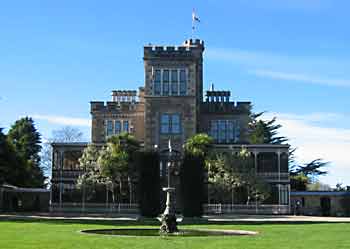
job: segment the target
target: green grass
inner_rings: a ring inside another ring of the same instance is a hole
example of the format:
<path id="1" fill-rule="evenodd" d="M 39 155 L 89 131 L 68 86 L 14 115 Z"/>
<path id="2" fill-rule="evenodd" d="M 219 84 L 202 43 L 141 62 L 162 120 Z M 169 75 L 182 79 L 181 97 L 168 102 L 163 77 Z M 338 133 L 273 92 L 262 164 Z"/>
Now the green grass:
<path id="1" fill-rule="evenodd" d="M 189 228 L 236 229 L 259 231 L 261 233 L 257 236 L 209 237 L 188 238 L 190 237 L 173 237 L 169 238 L 155 237 L 117 237 L 101 235 L 82 234 L 78 232 L 84 229 L 144 227 L 157 227 L 157 223 L 118 222 L 104 221 L 85 222 L 81 221 L 46 221 L 42 220 L 26 221 L 0 221 L 0 249 L 78 249 L 82 248 L 87 249 L 127 248 L 131 249 L 135 248 L 166 249 L 178 248 L 203 249 L 207 248 L 218 249 L 223 249 L 227 248 L 234 249 L 285 249 L 289 248 L 298 249 L 304 248 L 311 249 L 350 249 L 350 224 L 340 223 L 304 224 L 232 224 L 228 223 L 218 224 L 202 224 L 179 226 Z"/>

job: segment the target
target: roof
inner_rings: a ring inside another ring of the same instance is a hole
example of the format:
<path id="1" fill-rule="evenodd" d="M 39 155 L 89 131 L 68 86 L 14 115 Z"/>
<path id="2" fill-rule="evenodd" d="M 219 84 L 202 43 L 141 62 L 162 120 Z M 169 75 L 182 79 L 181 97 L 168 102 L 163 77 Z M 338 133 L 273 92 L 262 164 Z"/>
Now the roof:
<path id="1" fill-rule="evenodd" d="M 293 191 L 289 194 L 291 194 L 291 196 L 350 196 L 350 192 L 346 191 Z"/>
<path id="2" fill-rule="evenodd" d="M 54 142 L 50 144 L 53 146 L 75 146 L 79 147 L 86 146 L 90 143 L 87 142 Z"/>
<path id="3" fill-rule="evenodd" d="M 2 188 L 6 189 L 7 192 L 24 192 L 41 193 L 45 193 L 50 192 L 50 190 L 41 188 L 23 188 L 8 184 L 2 184 L 1 186 L 0 184 L 0 188 Z"/>

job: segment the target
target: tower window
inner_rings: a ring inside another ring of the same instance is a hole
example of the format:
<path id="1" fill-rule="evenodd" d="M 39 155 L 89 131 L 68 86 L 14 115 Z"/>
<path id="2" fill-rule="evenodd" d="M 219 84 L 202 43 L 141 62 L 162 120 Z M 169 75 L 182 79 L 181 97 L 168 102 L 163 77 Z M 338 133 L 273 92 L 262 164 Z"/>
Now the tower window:
<path id="1" fill-rule="evenodd" d="M 177 134 L 181 133 L 181 127 L 180 114 L 162 114 L 161 117 L 160 121 L 161 125 L 160 126 L 160 130 L 161 134 Z"/>
<path id="2" fill-rule="evenodd" d="M 172 70 L 171 73 L 171 94 L 173 95 L 177 95 L 178 93 L 178 70 Z"/>
<path id="3" fill-rule="evenodd" d="M 155 69 L 154 82 L 154 94 L 156 95 L 160 95 L 161 93 L 161 70 L 157 69 L 156 71 Z"/>
<path id="4" fill-rule="evenodd" d="M 170 116 L 167 114 L 162 114 L 161 119 L 161 133 L 165 134 L 169 133 L 170 129 Z"/>
<path id="5" fill-rule="evenodd" d="M 180 72 L 180 95 L 186 95 L 186 90 L 187 86 L 186 84 L 187 80 L 186 77 L 186 71 L 183 69 L 181 69 Z"/>
<path id="6" fill-rule="evenodd" d="M 169 95 L 169 70 L 164 70 L 163 73 L 163 91 L 162 95 Z"/>
<path id="7" fill-rule="evenodd" d="M 167 96 L 172 95 L 170 96 L 186 95 L 187 81 L 186 69 L 182 68 L 183 69 L 156 69 L 154 72 L 153 79 L 154 91 L 154 95 L 160 95 Z"/>
<path id="8" fill-rule="evenodd" d="M 181 133 L 180 132 L 180 118 L 179 114 L 174 114 L 172 115 L 171 116 L 171 129 L 172 133 L 177 134 Z"/>

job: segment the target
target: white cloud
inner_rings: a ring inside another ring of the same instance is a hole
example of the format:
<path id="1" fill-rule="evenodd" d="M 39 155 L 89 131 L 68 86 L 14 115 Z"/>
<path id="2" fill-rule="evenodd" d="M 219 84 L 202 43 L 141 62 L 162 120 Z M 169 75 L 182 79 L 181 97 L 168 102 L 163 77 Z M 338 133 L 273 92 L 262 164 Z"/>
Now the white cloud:
<path id="1" fill-rule="evenodd" d="M 323 77 L 318 76 L 314 75 L 308 75 L 300 73 L 291 73 L 275 71 L 265 70 L 258 69 L 260 70 L 253 70 L 249 72 L 253 74 L 260 77 L 273 79 L 275 80 L 279 80 L 296 81 L 308 83 L 325 85 L 336 86 L 350 87 L 350 80 L 343 79 L 339 79 Z"/>
<path id="2" fill-rule="evenodd" d="M 277 122 L 282 125 L 280 133 L 289 138 L 292 147 L 297 147 L 296 157 L 299 162 L 308 162 L 314 159 L 321 158 L 330 162 L 329 170 L 330 174 L 322 178 L 323 182 L 333 185 L 339 182 L 350 185 L 350 158 L 348 154 L 350 151 L 350 129 L 343 128 L 323 127 L 314 124 L 315 121 L 328 121 L 326 119 L 343 118 L 343 114 L 331 113 L 314 113 L 303 115 L 284 113 L 272 113 L 264 115 L 264 118 L 268 118 L 277 117 Z"/>
<path id="3" fill-rule="evenodd" d="M 87 126 L 87 127 L 91 126 L 91 122 L 90 119 L 78 118 L 62 116 L 49 115 L 45 115 L 35 114 L 33 115 L 29 115 L 35 119 L 44 120 L 50 123 L 55 124 L 63 125 L 78 126 Z"/>
<path id="4" fill-rule="evenodd" d="M 333 86 L 344 87 L 350 87 L 350 76 L 347 69 L 350 67 L 350 61 L 347 59 L 334 58 L 318 56 L 310 57 L 306 56 L 286 55 L 281 55 L 267 52 L 243 50 L 239 49 L 215 48 L 207 50 L 206 55 L 209 60 L 215 60 L 233 64 L 235 66 L 242 67 L 241 71 L 246 71 L 254 76 L 276 80 L 285 81 L 294 81 L 303 83 Z"/>

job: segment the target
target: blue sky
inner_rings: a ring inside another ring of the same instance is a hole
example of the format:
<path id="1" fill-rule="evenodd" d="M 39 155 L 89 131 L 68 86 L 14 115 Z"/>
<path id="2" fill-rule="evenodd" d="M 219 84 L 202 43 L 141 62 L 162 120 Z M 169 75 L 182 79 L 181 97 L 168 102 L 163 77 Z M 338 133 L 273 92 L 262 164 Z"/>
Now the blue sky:
<path id="1" fill-rule="evenodd" d="M 323 182 L 333 185 L 338 182 L 350 185 L 350 161 L 347 154 L 350 150 L 350 32 L 348 27 L 350 2 L 343 0 L 291 0 L 181 1 L 172 2 L 162 1 L 37 1 L 4 1 L 0 7 L 0 127 L 8 128 L 17 119 L 25 115 L 33 116 L 44 138 L 50 137 L 52 130 L 68 124 L 76 126 L 84 132 L 87 141 L 90 137 L 89 120 L 89 100 L 109 100 L 111 89 L 135 89 L 144 83 L 142 53 L 143 46 L 148 43 L 178 45 L 191 36 L 191 12 L 194 7 L 200 20 L 194 37 L 204 39 L 206 47 L 204 60 L 204 88 L 214 83 L 216 88 L 231 90 L 234 100 L 252 101 L 256 111 L 268 111 L 266 118 L 276 116 L 283 126 L 281 132 L 290 138 L 292 146 L 297 147 L 297 157 L 300 162 L 306 162 L 316 158 L 321 158 L 332 162 L 329 168 L 330 174 L 322 178 Z"/>

